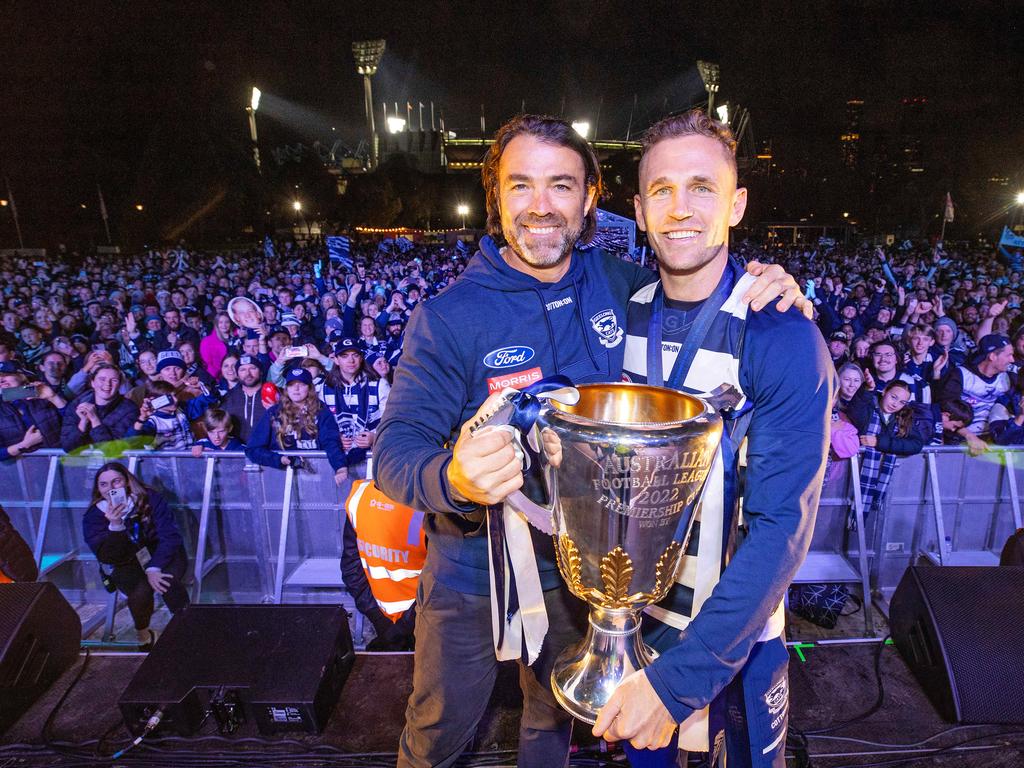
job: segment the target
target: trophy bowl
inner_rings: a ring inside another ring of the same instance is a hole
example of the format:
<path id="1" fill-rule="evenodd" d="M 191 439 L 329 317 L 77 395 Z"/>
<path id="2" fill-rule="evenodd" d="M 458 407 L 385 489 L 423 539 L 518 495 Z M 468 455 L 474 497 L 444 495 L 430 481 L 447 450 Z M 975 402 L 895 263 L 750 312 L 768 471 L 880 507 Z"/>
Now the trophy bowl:
<path id="1" fill-rule="evenodd" d="M 629 383 L 579 385 L 579 401 L 571 406 L 552 401 L 538 418 L 546 458 L 545 477 L 552 516 L 558 567 L 571 593 L 589 604 L 589 626 L 583 641 L 564 650 L 555 662 L 551 683 L 556 700 L 574 717 L 592 724 L 620 681 L 651 662 L 656 654 L 644 644 L 639 632 L 641 610 L 665 597 L 673 583 L 692 528 L 696 508 L 722 435 L 722 419 L 708 403 L 694 396 L 663 388 Z"/>

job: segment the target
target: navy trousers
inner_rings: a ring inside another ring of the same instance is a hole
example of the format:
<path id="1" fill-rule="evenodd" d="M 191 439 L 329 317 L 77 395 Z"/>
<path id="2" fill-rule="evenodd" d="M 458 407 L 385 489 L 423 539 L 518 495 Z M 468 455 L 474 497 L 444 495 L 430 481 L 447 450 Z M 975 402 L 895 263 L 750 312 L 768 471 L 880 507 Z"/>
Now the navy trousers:
<path id="1" fill-rule="evenodd" d="M 785 750 L 789 708 L 788 651 L 781 637 L 755 644 L 747 663 L 736 678 L 720 695 L 726 697 L 724 702 L 728 720 L 725 735 L 725 747 L 728 758 L 728 768 L 785 768 Z M 670 768 L 687 765 L 687 753 L 678 750 L 674 744 L 660 750 L 638 750 L 627 744 L 625 748 L 632 768 Z M 654 622 L 657 628 L 644 636 L 649 645 L 660 651 L 670 648 L 678 635 L 678 629 Z"/>

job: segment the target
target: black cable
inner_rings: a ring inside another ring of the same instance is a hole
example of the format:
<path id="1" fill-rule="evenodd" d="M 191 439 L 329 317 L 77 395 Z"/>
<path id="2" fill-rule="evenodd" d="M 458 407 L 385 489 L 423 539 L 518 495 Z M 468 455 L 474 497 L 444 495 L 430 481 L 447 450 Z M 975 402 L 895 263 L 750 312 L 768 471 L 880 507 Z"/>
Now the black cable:
<path id="1" fill-rule="evenodd" d="M 884 702 L 884 685 L 881 670 L 881 661 L 882 653 L 890 636 L 886 635 L 877 647 L 874 662 L 874 669 L 878 690 L 878 694 L 875 702 L 868 710 L 848 720 L 824 728 L 804 731 L 796 730 L 802 736 L 819 735 L 831 733 L 863 720 L 880 710 Z"/>
<path id="2" fill-rule="evenodd" d="M 48 742 L 52 740 L 50 730 L 60 709 L 72 691 L 83 677 L 91 658 L 91 650 L 87 647 L 85 651 L 85 657 L 79 670 L 75 677 L 51 710 L 41 730 L 40 736 L 40 740 L 44 742 Z"/>
<path id="3" fill-rule="evenodd" d="M 812 764 L 810 758 L 808 739 L 806 738 L 805 734 L 794 726 L 789 726 L 787 730 L 786 749 L 793 753 L 796 768 L 811 768 Z"/>
<path id="4" fill-rule="evenodd" d="M 869 763 L 858 763 L 835 767 L 838 768 L 881 768 L 924 759 L 930 760 L 968 744 L 986 739 L 999 737 L 1016 736 L 1024 737 L 1024 731 L 1006 731 L 968 738 L 929 752 L 921 752 L 894 759 Z M 1007 744 L 996 744 L 987 749 L 980 749 L 976 751 L 980 752 L 1005 748 Z"/>

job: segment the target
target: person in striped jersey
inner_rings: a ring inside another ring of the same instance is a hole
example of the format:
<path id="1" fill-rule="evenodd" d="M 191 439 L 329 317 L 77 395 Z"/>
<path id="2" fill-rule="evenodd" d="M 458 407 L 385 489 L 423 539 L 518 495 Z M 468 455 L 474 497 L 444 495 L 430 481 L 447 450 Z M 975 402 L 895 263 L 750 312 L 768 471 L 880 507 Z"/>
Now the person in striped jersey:
<path id="1" fill-rule="evenodd" d="M 660 281 L 636 291 L 628 305 L 624 376 L 628 380 L 675 388 L 706 397 L 724 418 L 723 441 L 711 468 L 686 557 L 666 600 L 646 610 L 644 639 L 661 654 L 650 666 L 626 678 L 600 713 L 593 733 L 611 740 L 629 740 L 633 767 L 677 765 L 681 750 L 720 752 L 724 744 L 729 767 L 783 768 L 789 700 L 782 597 L 809 549 L 825 465 L 835 372 L 819 329 L 796 310 L 781 312 L 771 305 L 754 314 L 742 301 L 752 279 L 729 254 L 729 230 L 743 218 L 747 190 L 738 187 L 734 140 L 728 127 L 696 110 L 660 121 L 647 132 L 642 155 L 635 215 L 658 257 Z M 745 440 L 747 466 L 741 484 L 740 455 Z M 741 486 L 743 527 L 738 526 Z"/>

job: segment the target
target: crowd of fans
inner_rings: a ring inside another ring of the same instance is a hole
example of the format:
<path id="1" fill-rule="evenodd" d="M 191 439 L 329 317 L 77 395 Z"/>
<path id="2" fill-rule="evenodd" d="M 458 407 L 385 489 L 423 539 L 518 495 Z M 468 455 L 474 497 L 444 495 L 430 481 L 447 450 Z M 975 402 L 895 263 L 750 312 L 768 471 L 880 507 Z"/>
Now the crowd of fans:
<path id="1" fill-rule="evenodd" d="M 356 249 L 349 263 L 328 259 L 322 247 L 288 248 L 280 255 L 266 251 L 207 254 L 176 249 L 150 252 L 130 259 L 67 258 L 39 261 L 15 257 L 0 261 L 3 310 L 0 334 L 0 447 L 7 459 L 41 447 L 75 451 L 91 445 L 124 439 L 126 446 L 170 450 L 246 450 L 253 461 L 279 467 L 289 462 L 277 452 L 300 449 L 325 450 L 340 478 L 365 461 L 401 353 L 405 323 L 418 302 L 444 288 L 462 269 L 466 259 L 462 249 L 412 246 L 403 251 L 393 244 Z M 237 296 L 251 301 L 233 312 L 227 306 Z"/>
<path id="2" fill-rule="evenodd" d="M 349 259 L 331 260 L 322 244 L 219 253 L 167 249 L 127 258 L 63 256 L 39 261 L 17 256 L 0 259 L 0 461 L 46 447 L 76 452 L 97 446 L 185 451 L 198 458 L 208 451 L 245 451 L 249 460 L 269 467 L 303 469 L 303 460 L 287 452 L 323 450 L 338 484 L 363 476 L 401 351 L 411 311 L 456 279 L 472 254 L 469 248 L 389 242 L 354 244 Z M 804 285 L 837 370 L 838 389 L 833 412 L 832 459 L 862 456 L 860 481 L 865 513 L 879 509 L 898 458 L 918 453 L 927 445 L 962 445 L 975 456 L 995 445 L 1024 444 L 1024 326 L 1022 273 L 1017 263 L 982 248 L 904 244 L 893 247 L 790 246 L 743 241 L 732 246 L 740 258 L 780 263 Z M 113 569 L 107 579 L 127 595 L 141 643 L 151 643 L 152 594 L 161 593 L 173 611 L 187 605 L 180 539 L 163 503 L 119 465 L 106 465 L 98 480 L 86 520 L 86 535 L 99 560 Z M 411 631 L 396 634 L 403 620 L 376 610 L 374 625 L 392 648 L 410 647 Z M 153 564 L 136 566 L 124 553 L 146 539 Z M 134 489 L 125 506 L 108 497 L 114 486 Z M 123 534 L 124 519 L 142 519 L 148 528 Z M 132 504 L 152 512 L 131 518 Z M 375 610 L 367 591 L 360 610 Z"/>
<path id="3" fill-rule="evenodd" d="M 329 259 L 323 244 L 210 254 L 174 248 L 126 258 L 72 257 L 37 261 L 16 256 L 0 260 L 3 311 L 0 332 L 0 448 L 8 458 L 42 447 L 71 451 L 114 440 L 165 450 L 246 450 L 251 460 L 278 468 L 290 462 L 281 450 L 324 449 L 339 478 L 365 461 L 401 354 L 404 327 L 414 307 L 452 282 L 466 265 L 469 248 L 389 242 L 356 244 L 348 262 Z M 903 244 L 886 248 L 776 245 L 744 241 L 733 246 L 738 256 L 780 263 L 806 287 L 841 382 L 835 408 L 835 456 L 861 449 L 884 476 L 894 457 L 913 454 L 926 445 L 963 443 L 972 454 L 1024 440 L 1023 378 L 1016 375 L 1024 360 L 1021 271 L 1015 261 L 984 247 Z M 252 302 L 232 313 L 228 303 L 242 295 Z"/>
<path id="4" fill-rule="evenodd" d="M 839 459 L 862 453 L 861 486 L 865 513 L 879 509 L 898 457 L 913 455 L 928 445 L 963 445 L 974 456 L 995 446 L 1024 443 L 1024 411 L 1020 402 L 1024 376 L 1017 375 L 1024 364 L 1024 328 L 1022 271 L 1016 254 L 993 254 L 991 247 L 927 245 L 907 242 L 888 249 L 866 245 L 851 248 L 738 245 L 737 251 L 749 258 L 779 262 L 806 287 L 806 294 L 814 303 L 817 321 L 837 369 L 839 387 L 833 413 L 832 456 Z"/>

